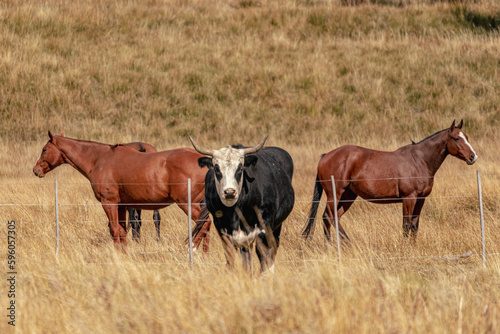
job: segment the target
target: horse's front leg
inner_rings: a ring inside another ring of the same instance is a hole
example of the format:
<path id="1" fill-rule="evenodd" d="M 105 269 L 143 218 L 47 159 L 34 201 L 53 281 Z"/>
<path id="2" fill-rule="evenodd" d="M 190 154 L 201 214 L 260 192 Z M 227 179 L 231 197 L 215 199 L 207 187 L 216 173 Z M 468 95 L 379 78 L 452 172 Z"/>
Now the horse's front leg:
<path id="1" fill-rule="evenodd" d="M 157 235 L 158 241 L 161 241 L 160 236 L 160 229 L 161 217 L 159 211 L 160 210 L 154 210 L 153 214 L 153 218 Z"/>
<path id="2" fill-rule="evenodd" d="M 411 234 L 411 239 L 413 243 L 416 243 L 417 234 L 419 226 L 419 219 L 421 211 L 425 202 L 425 198 L 418 198 L 416 202 L 411 219 L 411 228 L 410 226 Z"/>
<path id="3" fill-rule="evenodd" d="M 405 239 L 409 236 L 412 226 L 412 219 L 415 206 L 417 201 L 416 196 L 417 195 L 413 194 L 408 197 L 403 199 L 402 201 L 403 217 L 403 235 Z"/>
<path id="4" fill-rule="evenodd" d="M 103 208 L 108 218 L 109 222 L 109 227 L 112 238 L 116 249 L 126 253 L 125 247 L 127 246 L 126 241 L 126 207 L 120 207 L 116 204 L 103 204 Z"/>
<path id="5" fill-rule="evenodd" d="M 126 221 L 126 216 L 127 210 L 126 212 L 126 207 L 120 206 L 118 206 L 118 218 L 119 226 L 121 227 L 120 232 L 120 241 L 122 248 L 122 252 L 126 253 L 127 242 L 126 235 L 127 234 L 126 225 L 127 219 Z M 140 212 L 139 214 L 139 220 L 140 218 Z"/>

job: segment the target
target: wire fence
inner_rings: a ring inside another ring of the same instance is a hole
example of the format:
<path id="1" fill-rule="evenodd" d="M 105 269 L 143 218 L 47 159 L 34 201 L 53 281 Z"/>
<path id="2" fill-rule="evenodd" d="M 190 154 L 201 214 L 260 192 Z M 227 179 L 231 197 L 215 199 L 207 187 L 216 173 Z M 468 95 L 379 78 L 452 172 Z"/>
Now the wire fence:
<path id="1" fill-rule="evenodd" d="M 421 218 L 441 220 L 445 218 L 451 218 L 453 223 L 454 218 L 469 215 L 477 219 L 477 229 L 470 226 L 453 227 L 453 229 L 419 232 L 419 249 L 445 248 L 455 249 L 454 244 L 462 243 L 468 246 L 472 245 L 475 251 L 465 250 L 459 253 L 406 255 L 396 256 L 394 250 L 414 249 L 414 245 L 394 242 L 395 233 L 378 229 L 372 233 L 377 239 L 386 238 L 388 242 L 373 246 L 369 240 L 365 240 L 363 246 L 369 248 L 369 255 L 362 257 L 349 257 L 347 261 L 370 260 L 375 260 L 389 261 L 399 259 L 457 259 L 469 257 L 481 257 L 484 266 L 487 256 L 500 256 L 494 246 L 493 251 L 487 252 L 486 243 L 490 244 L 497 243 L 493 236 L 486 236 L 485 223 L 497 221 L 494 217 L 499 215 L 500 211 L 497 207 L 500 195 L 495 188 L 492 192 L 483 193 L 481 186 L 481 174 L 477 170 L 477 195 L 470 193 L 422 197 L 416 196 L 411 199 L 425 199 L 429 201 L 433 201 L 456 199 L 465 199 L 468 203 L 466 207 L 454 212 L 440 213 L 422 213 Z M 293 233 L 291 229 L 285 229 L 280 237 L 281 243 L 279 253 L 285 253 L 276 262 L 296 263 L 317 262 L 342 262 L 343 247 L 339 235 L 331 236 L 336 247 L 336 258 L 332 257 L 328 259 L 319 256 L 305 246 L 294 249 L 289 246 L 295 244 L 297 240 L 303 241 L 303 237 L 298 233 Z M 59 220 L 60 209 L 78 207 L 86 209 L 103 206 L 99 202 L 60 201 L 59 183 L 55 180 L 53 201 L 42 203 L 0 203 L 0 207 L 19 207 L 30 208 L 37 207 L 54 212 L 54 221 L 19 221 L 20 224 L 55 224 L 55 255 L 59 255 L 60 241 L 65 237 L 60 235 Z M 186 255 L 186 247 L 176 248 L 171 247 L 167 249 L 140 250 L 139 255 L 163 254 L 179 254 Z M 162 237 L 162 241 L 171 244 L 183 244 L 187 237 L 191 235 L 191 217 L 188 213 L 188 230 L 185 237 L 172 236 L 168 235 Z M 369 215 L 371 220 L 384 220 L 402 217 L 400 210 L 394 210 L 394 213 L 381 213 L 373 212 Z M 329 202 L 325 200 L 314 201 L 296 200 L 294 205 L 307 212 L 307 208 L 316 203 L 326 206 Z M 292 214 L 288 217 L 286 225 L 301 226 L 307 221 L 307 217 L 300 217 Z M 453 233 L 462 238 L 444 243 L 433 239 L 441 233 Z M 64 224 L 89 224 L 102 222 L 102 220 L 90 219 L 64 220 Z M 380 200 L 360 199 L 359 197 L 354 200 L 336 200 L 337 203 L 348 202 L 380 203 Z M 343 219 L 351 221 L 366 219 L 366 215 L 347 214 Z M 107 205 L 133 206 L 138 207 L 152 205 L 148 203 L 120 203 Z M 337 182 L 341 182 L 346 180 L 335 180 L 333 179 L 316 181 L 325 184 L 329 183 L 334 187 Z M 192 267 L 194 261 L 193 254 L 189 251 L 187 260 L 184 264 Z M 81 239 L 94 240 L 102 240 L 103 236 L 82 236 Z M 205 258 L 202 265 L 226 263 L 223 261 L 209 261 Z M 483 177 L 498 179 L 500 175 L 493 173 L 485 173 Z M 193 184 L 189 179 L 188 183 L 177 183 L 172 185 L 187 186 L 188 192 Z M 383 178 L 369 181 L 391 181 L 400 180 L 399 178 Z M 63 182 L 64 185 L 89 185 L 82 182 Z M 190 200 L 192 196 L 188 194 L 188 201 L 175 204 L 191 206 Z M 154 205 L 163 206 L 170 206 L 173 202 L 161 202 Z M 222 251 L 212 251 L 207 254 L 217 254 L 219 258 L 223 255 Z M 387 202 L 400 201 L 400 198 L 385 198 Z M 18 183 L 0 183 L 2 185 L 16 186 Z M 319 215 L 317 225 L 322 226 L 321 215 Z M 128 183 L 123 185 L 145 186 L 143 184 L 136 184 Z M 315 245 L 322 245 L 322 241 L 314 240 Z M 151 222 L 153 219 L 142 219 L 142 222 Z M 366 180 L 347 180 L 351 182 L 368 181 Z M 493 231 L 496 227 L 490 225 L 489 231 Z M 334 219 L 336 227 L 339 219 Z M 192 251 L 192 246 L 187 249 Z M 178 261 L 180 265 L 184 261 Z M 338 234 L 339 229 L 335 228 Z"/>

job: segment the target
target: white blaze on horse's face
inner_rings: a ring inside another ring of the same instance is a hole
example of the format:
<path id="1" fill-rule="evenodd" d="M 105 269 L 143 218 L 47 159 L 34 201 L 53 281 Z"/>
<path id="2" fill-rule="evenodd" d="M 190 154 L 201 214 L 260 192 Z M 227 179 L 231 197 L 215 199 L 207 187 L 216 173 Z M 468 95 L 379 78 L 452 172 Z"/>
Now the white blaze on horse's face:
<path id="1" fill-rule="evenodd" d="M 243 179 L 243 169 L 245 157 L 243 149 L 235 149 L 237 148 L 228 147 L 213 151 L 212 163 L 215 176 L 215 183 L 218 194 L 223 204 L 228 207 L 231 207 L 235 205 L 239 197 L 241 191 Z"/>
<path id="2" fill-rule="evenodd" d="M 465 144 L 470 150 L 472 152 L 469 157 L 466 157 L 466 160 L 467 164 L 471 165 L 475 163 L 478 157 L 478 156 L 473 148 L 468 141 L 467 138 L 462 131 L 460 131 L 459 136 L 465 143 Z"/>

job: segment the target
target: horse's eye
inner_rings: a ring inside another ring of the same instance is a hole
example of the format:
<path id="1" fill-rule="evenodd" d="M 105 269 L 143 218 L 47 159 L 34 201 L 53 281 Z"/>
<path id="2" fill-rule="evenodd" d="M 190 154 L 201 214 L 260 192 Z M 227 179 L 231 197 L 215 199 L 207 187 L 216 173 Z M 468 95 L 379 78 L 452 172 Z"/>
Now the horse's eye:
<path id="1" fill-rule="evenodd" d="M 459 141 L 459 138 L 454 138 L 453 137 L 454 141 Z"/>
<path id="2" fill-rule="evenodd" d="M 42 153 L 46 152 L 47 150 L 46 149 L 42 149 Z"/>

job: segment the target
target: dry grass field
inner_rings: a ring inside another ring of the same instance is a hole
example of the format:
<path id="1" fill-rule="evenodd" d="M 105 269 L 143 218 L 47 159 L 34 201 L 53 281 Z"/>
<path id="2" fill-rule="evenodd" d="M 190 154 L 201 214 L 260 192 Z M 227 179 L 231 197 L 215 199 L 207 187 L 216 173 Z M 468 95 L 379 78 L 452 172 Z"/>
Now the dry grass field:
<path id="1" fill-rule="evenodd" d="M 497 0 L 428 1 L 408 0 L 312 1 L 308 0 L 214 1 L 6 0 L 0 4 L 0 248 L 0 333 L 361 333 L 500 333 L 500 178 L 498 142 L 500 119 L 500 6 Z M 162 210 L 162 242 L 156 242 L 151 212 L 143 212 L 143 235 L 140 244 L 129 239 L 128 255 L 118 254 L 113 248 L 104 212 L 93 196 L 89 182 L 68 164 L 38 180 L 31 171 L 48 137 L 47 130 L 70 137 L 114 144 L 141 140 L 163 150 L 189 145 L 188 134 L 203 146 L 216 148 L 235 143 L 254 145 L 269 133 L 268 144 L 283 147 L 294 157 L 296 204 L 283 228 L 275 275 L 260 274 L 256 255 L 250 275 L 239 268 L 227 270 L 219 237 L 213 231 L 209 257 L 196 252 L 191 269 L 186 245 L 187 217 L 175 206 Z M 424 207 L 416 246 L 403 239 L 401 205 L 376 205 L 359 200 L 341 220 L 353 243 L 343 247 L 340 265 L 336 245 L 324 243 L 319 218 L 314 237 L 307 243 L 299 236 L 310 207 L 319 156 L 345 143 L 390 151 L 450 126 L 454 119 L 465 121 L 464 130 L 480 158 L 474 166 L 449 156 L 436 175 L 435 186 Z M 16 221 L 15 297 L 9 297 L 8 239 L 9 221 Z M 486 267 L 482 262 L 476 170 L 481 172 L 486 232 Z M 55 256 L 55 179 L 58 183 L 60 231 L 59 256 Z M 11 300 L 16 302 L 15 329 L 7 323 Z M 470 257 L 456 257 L 470 251 Z"/>

